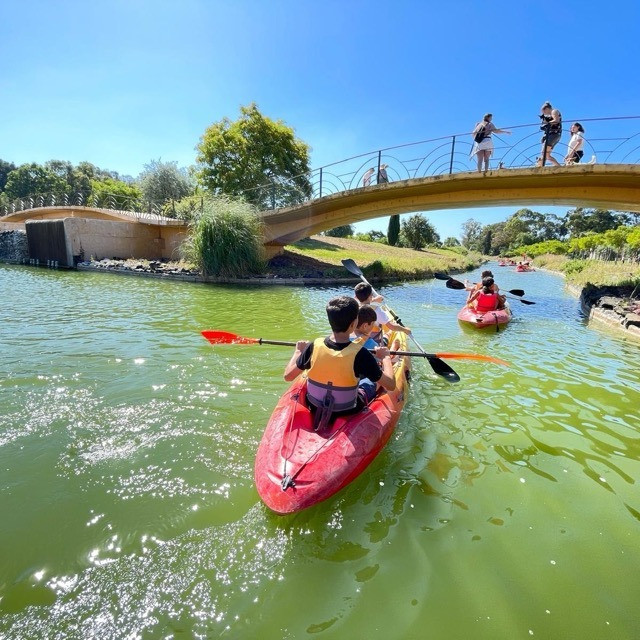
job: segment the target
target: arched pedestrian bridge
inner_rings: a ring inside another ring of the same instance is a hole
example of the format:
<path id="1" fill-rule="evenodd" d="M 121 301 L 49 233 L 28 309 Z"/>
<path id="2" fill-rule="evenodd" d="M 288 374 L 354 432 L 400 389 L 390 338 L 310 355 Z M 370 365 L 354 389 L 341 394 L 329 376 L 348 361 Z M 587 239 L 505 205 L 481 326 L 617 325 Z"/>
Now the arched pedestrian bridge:
<path id="1" fill-rule="evenodd" d="M 286 245 L 319 232 L 340 226 L 383 216 L 410 212 L 511 205 L 559 205 L 593 207 L 640 212 L 640 165 L 593 165 L 568 166 L 494 170 L 484 174 L 476 172 L 455 173 L 403 180 L 339 192 L 295 206 L 260 212 L 265 228 L 265 242 L 269 255 L 275 255 Z"/>

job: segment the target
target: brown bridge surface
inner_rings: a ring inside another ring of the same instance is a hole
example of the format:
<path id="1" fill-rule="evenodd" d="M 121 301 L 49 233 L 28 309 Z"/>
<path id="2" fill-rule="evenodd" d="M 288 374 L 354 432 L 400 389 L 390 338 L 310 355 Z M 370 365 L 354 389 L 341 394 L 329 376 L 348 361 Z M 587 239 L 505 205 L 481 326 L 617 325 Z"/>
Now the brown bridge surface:
<path id="1" fill-rule="evenodd" d="M 410 212 L 509 205 L 562 205 L 605 208 L 617 210 L 640 211 L 640 166 L 623 164 L 615 165 L 570 165 L 568 166 L 493 170 L 484 175 L 477 172 L 468 172 L 399 181 L 336 193 L 295 206 L 260 212 L 265 228 L 265 243 L 269 255 L 275 255 L 286 245 L 314 234 L 339 226 L 379 217 Z"/>

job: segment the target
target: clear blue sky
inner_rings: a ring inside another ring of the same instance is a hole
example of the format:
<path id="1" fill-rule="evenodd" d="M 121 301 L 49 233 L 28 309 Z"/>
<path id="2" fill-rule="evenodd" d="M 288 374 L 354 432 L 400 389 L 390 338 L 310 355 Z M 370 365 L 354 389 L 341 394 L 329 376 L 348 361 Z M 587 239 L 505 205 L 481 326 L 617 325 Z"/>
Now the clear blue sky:
<path id="1" fill-rule="evenodd" d="M 58 159 L 89 162 L 135 177 L 152 158 L 193 165 L 197 142 L 207 126 L 225 116 L 236 119 L 240 105 L 256 101 L 264 114 L 287 122 L 312 148 L 312 167 L 371 150 L 469 130 L 485 111 L 491 111 L 498 127 L 534 121 L 545 99 L 560 107 L 566 119 L 640 114 L 637 64 L 640 59 L 640 2 L 632 0 L 605 3 L 516 1 L 483 3 L 477 1 L 425 2 L 232 0 L 135 1 L 25 1 L 4 3 L 0 32 L 2 57 L 0 158 L 17 164 Z M 471 215 L 486 223 L 506 218 L 513 207 L 428 214 L 442 236 L 459 234 L 461 223 Z M 385 218 L 357 225 L 361 228 L 387 229 Z"/>

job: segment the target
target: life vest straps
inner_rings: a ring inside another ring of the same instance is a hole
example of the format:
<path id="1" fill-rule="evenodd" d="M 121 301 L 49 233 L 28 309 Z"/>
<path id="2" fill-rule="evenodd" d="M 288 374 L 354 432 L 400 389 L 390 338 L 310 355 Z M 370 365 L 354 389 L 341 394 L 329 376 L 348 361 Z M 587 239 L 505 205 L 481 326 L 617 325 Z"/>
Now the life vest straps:
<path id="1" fill-rule="evenodd" d="M 326 384 L 307 379 L 307 398 L 310 404 L 317 408 L 323 407 L 328 396 L 332 397 L 332 411 L 342 411 L 351 409 L 355 407 L 357 403 L 357 395 L 358 385 L 346 387 L 339 387 L 335 386 L 330 382 Z"/>

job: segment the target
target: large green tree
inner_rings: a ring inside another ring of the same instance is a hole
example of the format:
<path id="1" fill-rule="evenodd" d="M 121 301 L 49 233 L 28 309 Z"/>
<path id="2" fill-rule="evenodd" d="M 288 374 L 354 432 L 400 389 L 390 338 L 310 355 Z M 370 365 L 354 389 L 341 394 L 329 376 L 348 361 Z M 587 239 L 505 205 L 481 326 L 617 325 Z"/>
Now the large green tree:
<path id="1" fill-rule="evenodd" d="M 462 228 L 463 231 L 462 236 L 462 245 L 471 250 L 480 251 L 482 250 L 483 231 L 483 224 L 472 218 L 471 218 L 463 223 Z"/>
<path id="2" fill-rule="evenodd" d="M 20 166 L 8 174 L 5 189 L 5 193 L 10 200 L 32 196 L 40 194 L 46 194 L 53 193 L 58 194 L 69 193 L 70 189 L 66 180 L 50 169 L 34 163 L 29 163 Z"/>
<path id="3" fill-rule="evenodd" d="M 159 159 L 146 164 L 138 179 L 138 183 L 145 200 L 159 204 L 163 204 L 170 200 L 177 201 L 193 194 L 194 188 L 192 182 L 186 169 L 179 168 L 177 162 L 163 162 Z"/>
<path id="4" fill-rule="evenodd" d="M 240 117 L 234 121 L 225 118 L 208 127 L 197 145 L 197 178 L 200 184 L 214 194 L 223 194 L 243 197 L 248 201 L 263 209 L 297 203 L 309 198 L 313 192 L 309 176 L 309 146 L 297 137 L 293 129 L 280 120 L 275 121 L 263 115 L 256 104 L 241 107 Z"/>
<path id="5" fill-rule="evenodd" d="M 626 224 L 629 220 L 628 216 L 624 213 L 620 213 L 599 209 L 591 209 L 577 208 L 567 212 L 566 221 L 566 226 L 570 233 L 571 237 L 576 237 L 589 233 L 602 233 L 608 230 L 617 228 L 618 226 Z"/>
<path id="6" fill-rule="evenodd" d="M 425 217 L 420 214 L 415 214 L 402 223 L 402 235 L 408 246 L 417 250 L 422 248 L 429 244 L 433 244 L 439 242 L 440 238 L 434 227 Z"/>

